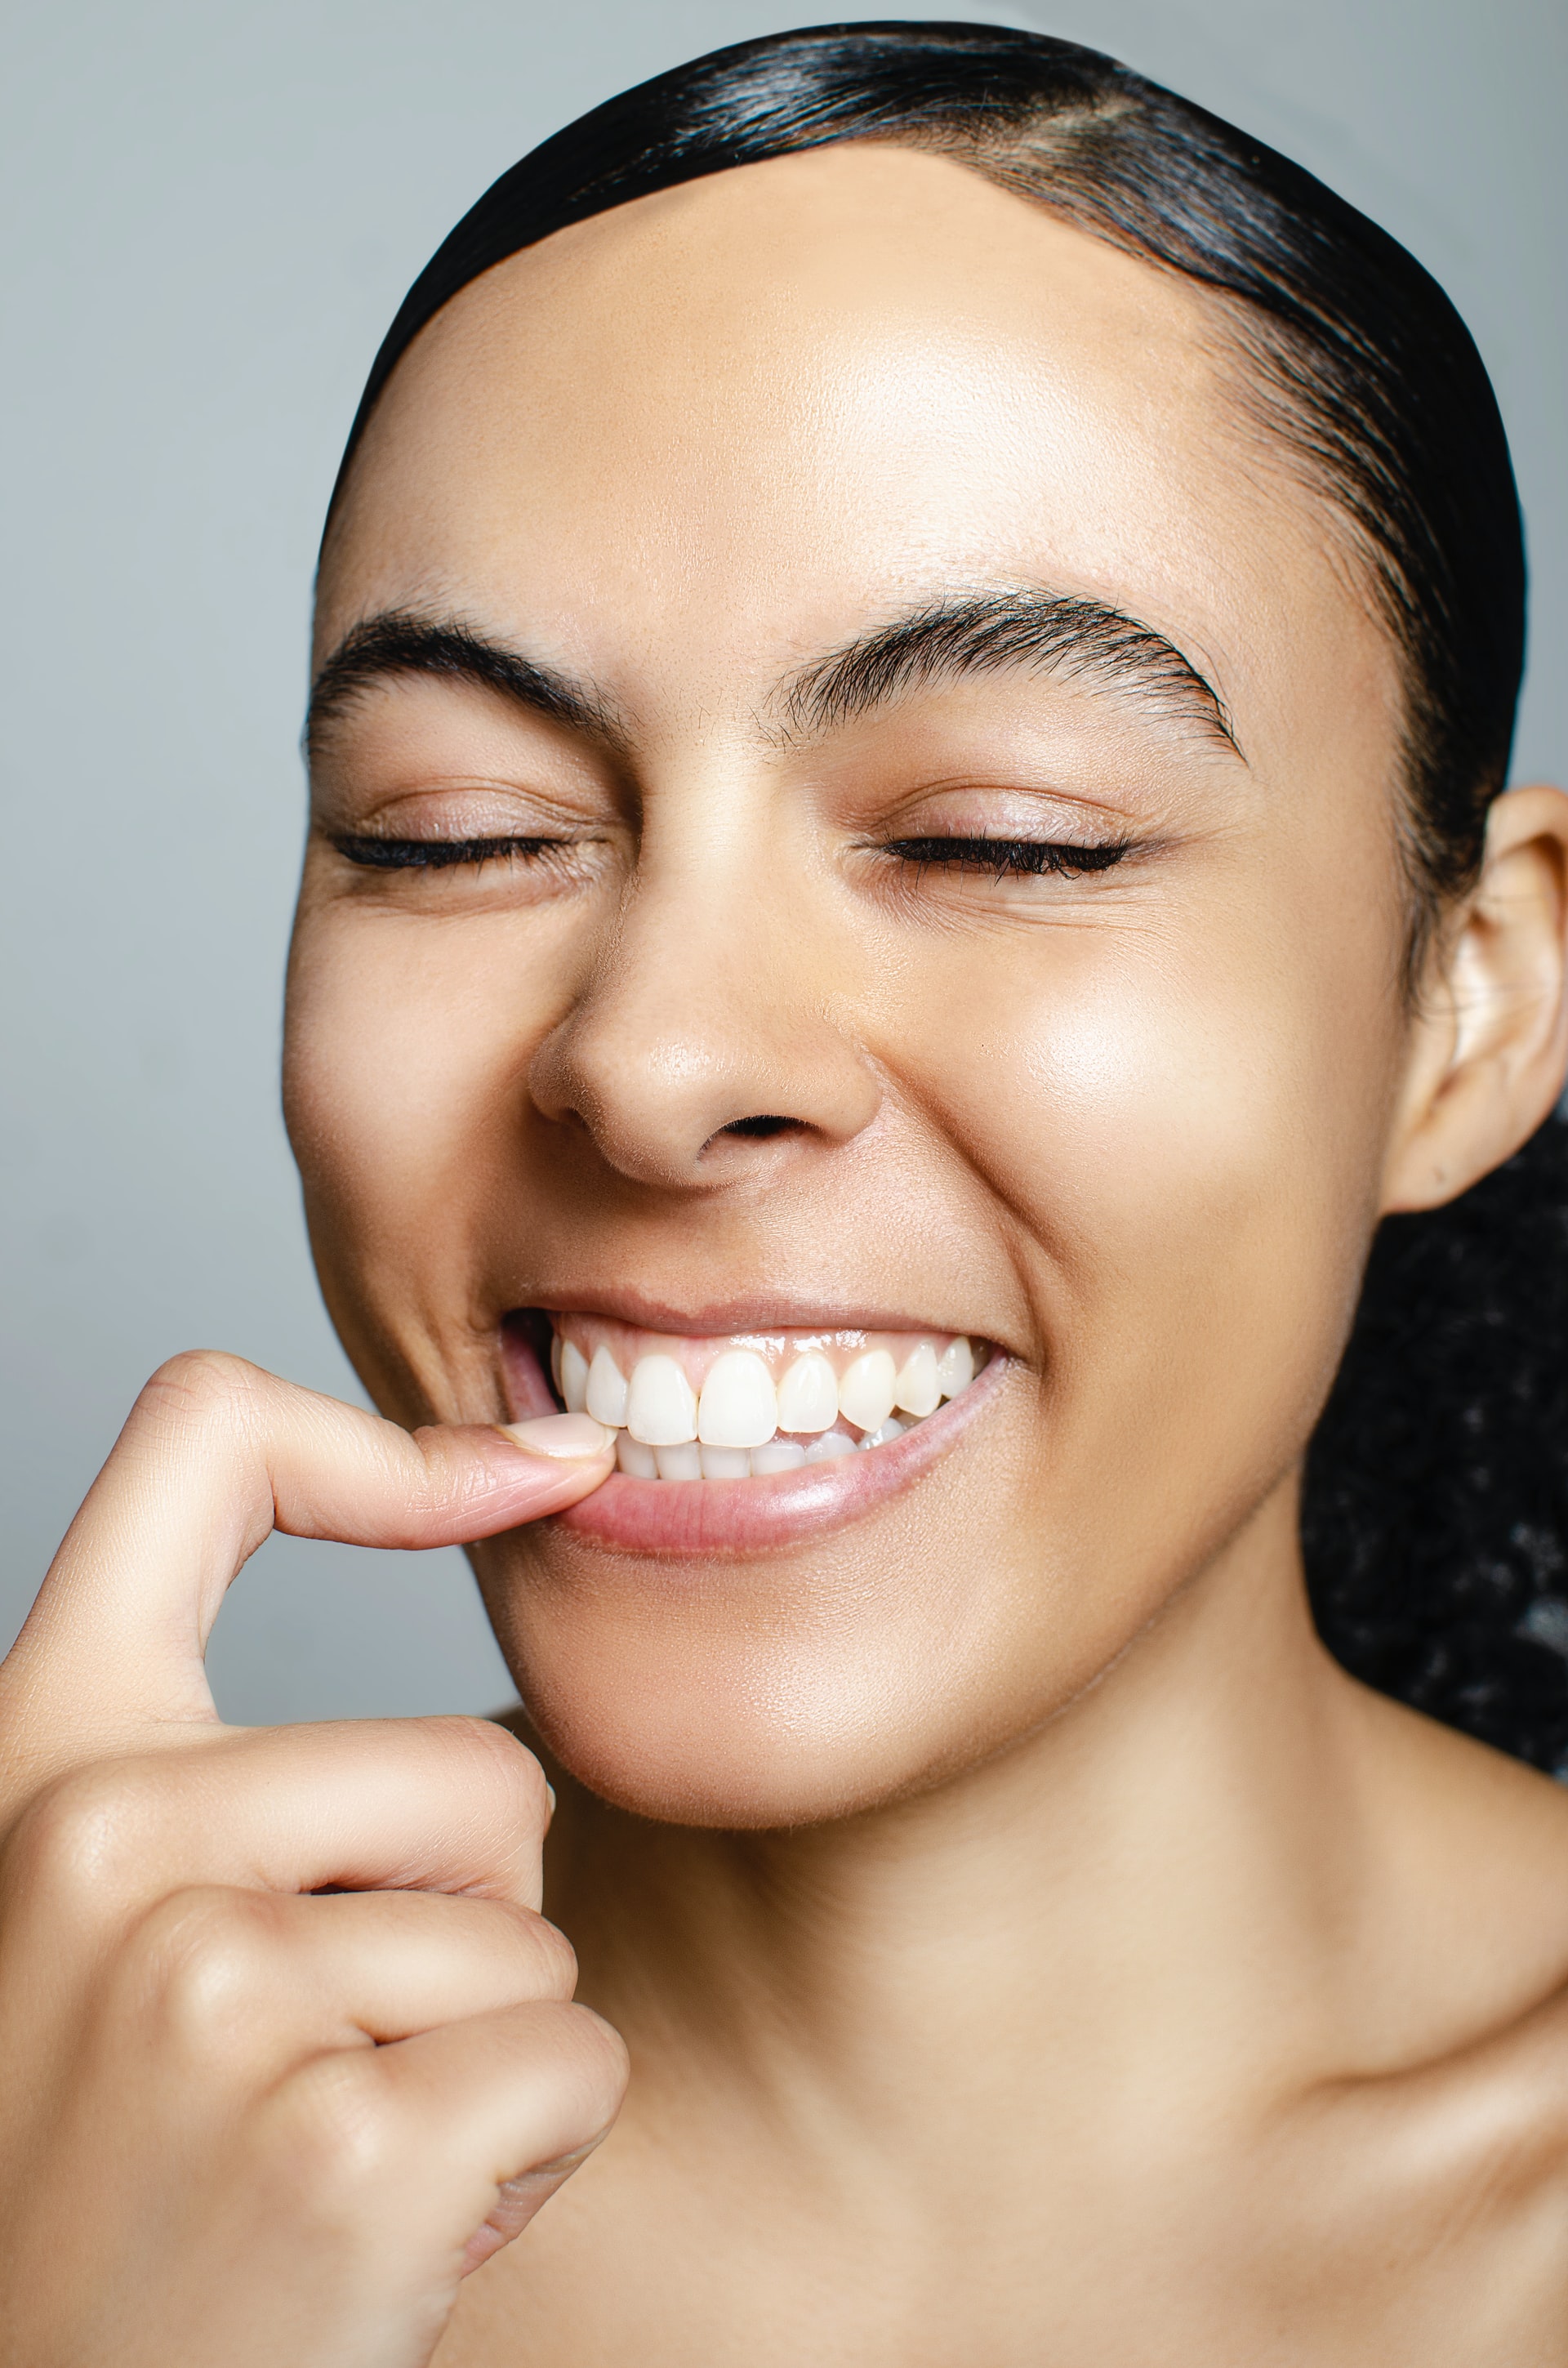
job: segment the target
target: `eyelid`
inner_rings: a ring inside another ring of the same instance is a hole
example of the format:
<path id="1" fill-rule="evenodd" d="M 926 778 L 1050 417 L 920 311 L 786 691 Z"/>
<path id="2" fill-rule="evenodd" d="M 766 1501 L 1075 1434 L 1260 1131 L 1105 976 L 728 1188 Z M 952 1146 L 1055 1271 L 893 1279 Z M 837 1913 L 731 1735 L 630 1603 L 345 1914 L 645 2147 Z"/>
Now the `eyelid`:
<path id="1" fill-rule="evenodd" d="M 1054 780 L 1033 785 L 1012 779 L 960 778 L 926 781 L 913 793 L 882 809 L 872 826 L 880 837 L 982 837 L 1067 844 L 1081 837 L 1087 843 L 1127 833 L 1133 821 L 1124 803 L 1079 795 Z"/>
<path id="2" fill-rule="evenodd" d="M 351 768 L 339 784 L 317 780 L 317 809 L 323 828 L 359 837 L 379 837 L 410 841 L 528 838 L 565 835 L 600 827 L 611 818 L 597 800 L 563 796 L 540 781 L 479 777 L 407 779 L 398 784 L 357 778 Z"/>

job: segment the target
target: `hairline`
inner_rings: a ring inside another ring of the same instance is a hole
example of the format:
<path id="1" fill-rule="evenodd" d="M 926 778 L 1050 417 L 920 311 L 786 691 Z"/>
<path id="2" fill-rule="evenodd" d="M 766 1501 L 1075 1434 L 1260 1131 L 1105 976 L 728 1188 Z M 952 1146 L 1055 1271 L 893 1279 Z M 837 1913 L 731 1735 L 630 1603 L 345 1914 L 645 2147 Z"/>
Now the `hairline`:
<path id="1" fill-rule="evenodd" d="M 1395 821 L 1400 866 L 1406 886 L 1406 932 L 1401 967 L 1403 995 L 1414 1002 L 1428 953 L 1471 881 L 1439 882 L 1422 846 L 1421 697 L 1426 667 L 1415 642 L 1411 604 L 1392 552 L 1375 526 L 1358 512 L 1346 478 L 1292 417 L 1290 364 L 1310 347 L 1302 333 L 1244 292 L 1210 279 L 1082 198 L 1071 170 L 1074 145 L 1086 132 L 1138 112 L 1139 102 L 1127 93 L 1100 94 L 1078 106 L 997 122 L 934 120 L 924 124 L 836 129 L 779 147 L 769 155 L 725 160 L 665 187 L 678 187 L 827 148 L 862 145 L 900 148 L 960 164 L 999 190 L 1190 290 L 1199 317 L 1212 322 L 1224 360 L 1235 366 L 1231 392 L 1237 419 L 1280 458 L 1298 487 L 1327 513 L 1347 567 L 1363 583 L 1366 613 L 1392 655 L 1400 701 Z M 358 433 L 324 523 L 322 565 L 347 503 L 363 436 L 406 354 L 451 302 L 501 264 L 566 230 L 637 202 L 636 195 L 578 215 L 497 256 L 450 293 L 403 346 Z M 1506 768 L 1475 784 L 1488 806 L 1506 785 Z M 1222 704 L 1197 668 L 1191 670 L 1217 704 L 1225 737 L 1231 736 Z"/>

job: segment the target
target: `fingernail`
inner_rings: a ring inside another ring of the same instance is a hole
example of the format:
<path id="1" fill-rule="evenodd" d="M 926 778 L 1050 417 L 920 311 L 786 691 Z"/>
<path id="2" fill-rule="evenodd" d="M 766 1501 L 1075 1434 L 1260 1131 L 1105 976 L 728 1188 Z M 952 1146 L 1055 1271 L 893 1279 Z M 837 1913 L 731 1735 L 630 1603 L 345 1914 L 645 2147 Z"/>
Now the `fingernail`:
<path id="1" fill-rule="evenodd" d="M 562 1413 L 497 1427 L 505 1436 L 528 1452 L 562 1460 L 586 1460 L 598 1457 L 614 1448 L 615 1432 L 584 1413 Z"/>
<path id="2" fill-rule="evenodd" d="M 557 1806 L 557 1796 L 553 1787 L 547 1779 L 545 1788 L 550 1814 L 552 1819 Z"/>

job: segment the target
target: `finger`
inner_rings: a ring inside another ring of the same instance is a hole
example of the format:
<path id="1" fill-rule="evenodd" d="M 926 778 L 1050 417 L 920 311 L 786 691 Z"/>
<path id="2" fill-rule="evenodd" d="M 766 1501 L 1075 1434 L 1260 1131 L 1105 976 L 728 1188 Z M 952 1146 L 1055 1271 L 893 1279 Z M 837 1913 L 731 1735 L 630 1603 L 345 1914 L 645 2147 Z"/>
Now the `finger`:
<path id="1" fill-rule="evenodd" d="M 6 1671 L 1 1710 L 46 1725 L 65 1716 L 89 1727 L 117 1712 L 147 1718 L 212 1716 L 201 1656 L 222 1596 L 237 1571 L 275 1526 L 296 1534 L 381 1546 L 421 1548 L 475 1540 L 562 1509 L 601 1484 L 613 1469 L 613 1437 L 585 1417 L 558 1416 L 502 1429 L 473 1425 L 409 1433 L 384 1419 L 283 1382 L 240 1360 L 198 1351 L 173 1360 L 150 1380 L 58 1554 Z"/>
<path id="2" fill-rule="evenodd" d="M 251 2089 L 290 2069 L 306 2054 L 397 2042 L 458 2021 L 527 2003 L 569 2000 L 575 1982 L 575 1957 L 562 1936 L 538 1916 L 500 1902 L 421 1895 L 369 1894 L 308 1898 L 206 1885 L 168 1895 L 149 1909 L 116 1957 L 107 2006 L 109 2037 L 123 2030 L 125 2046 L 156 2046 L 165 2076 L 194 2075 L 209 2087 L 241 2078 Z"/>
<path id="3" fill-rule="evenodd" d="M 327 1887 L 466 1893 L 535 1910 L 540 1904 L 542 1841 L 551 1816 L 548 1787 L 537 1760 L 504 1728 L 489 1721 L 456 1717 L 207 1733 L 185 1747 L 78 1767 L 41 1790 L 19 1818 L 4 1851 L 11 1918 L 40 1925 L 40 1946 L 58 1951 L 69 1932 L 85 1947 L 110 1945 L 151 1903 L 167 1893 L 207 1884 L 305 1894 Z"/>
<path id="4" fill-rule="evenodd" d="M 625 2045 L 608 2024 L 582 2006 L 545 2001 L 473 2017 L 380 2049 L 318 2057 L 278 2085 L 259 2137 L 320 2158 L 323 2128 L 352 2131 L 357 2176 L 375 2180 L 380 2223 L 395 2251 L 409 2243 L 445 2245 L 454 2281 L 476 2263 L 469 2249 L 494 2214 L 505 2242 L 602 2137 L 620 2107 L 628 2071 Z"/>

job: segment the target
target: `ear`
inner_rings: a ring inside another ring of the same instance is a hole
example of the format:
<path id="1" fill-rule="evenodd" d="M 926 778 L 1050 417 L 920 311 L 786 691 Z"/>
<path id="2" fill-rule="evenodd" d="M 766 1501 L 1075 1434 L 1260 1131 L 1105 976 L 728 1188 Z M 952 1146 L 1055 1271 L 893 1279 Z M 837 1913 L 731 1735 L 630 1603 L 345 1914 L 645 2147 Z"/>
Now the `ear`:
<path id="1" fill-rule="evenodd" d="M 1568 794 L 1538 785 L 1499 795 L 1490 810 L 1482 877 L 1435 948 L 1415 1018 L 1384 1176 L 1381 1212 L 1412 1211 L 1446 1203 L 1510 1156 L 1541 1124 L 1562 1092 L 1568 1064 Z"/>

